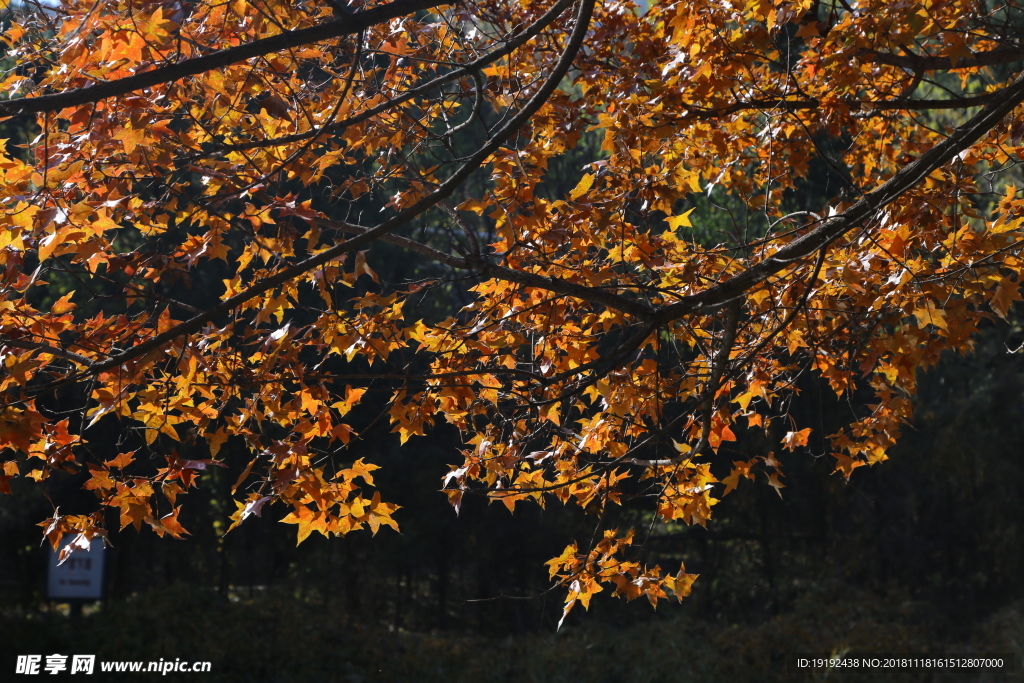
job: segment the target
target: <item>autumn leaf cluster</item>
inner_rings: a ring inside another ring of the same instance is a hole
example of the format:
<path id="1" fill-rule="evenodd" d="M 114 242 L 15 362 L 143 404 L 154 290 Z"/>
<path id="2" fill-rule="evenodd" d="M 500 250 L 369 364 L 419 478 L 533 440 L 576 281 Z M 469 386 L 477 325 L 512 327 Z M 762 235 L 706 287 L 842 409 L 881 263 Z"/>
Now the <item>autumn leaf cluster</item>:
<path id="1" fill-rule="evenodd" d="M 36 139 L 0 158 L 0 405 L 1 491 L 17 476 L 42 482 L 59 472 L 86 475 L 99 511 L 57 512 L 42 525 L 52 544 L 75 532 L 77 548 L 107 534 L 108 510 L 127 526 L 180 538 L 182 498 L 211 467 L 223 467 L 222 447 L 229 439 L 248 454 L 235 482 L 232 527 L 272 505 L 305 537 L 397 525 L 401 514 L 372 487 L 375 465 L 349 454 L 378 419 L 387 420 L 403 444 L 443 423 L 462 434 L 461 464 L 437 476 L 456 512 L 467 495 L 486 495 L 508 507 L 558 501 L 600 515 L 610 506 L 651 499 L 656 520 L 705 525 L 719 499 L 753 480 L 784 489 L 783 458 L 812 449 L 831 460 L 839 477 L 883 461 L 910 416 L 917 372 L 948 350 L 966 352 L 981 322 L 1006 315 L 1020 295 L 1023 198 L 1017 194 L 1022 137 L 1021 8 L 1013 2 L 796 0 L 663 2 L 490 0 L 454 5 L 408 0 L 385 3 L 67 1 L 53 11 L 10 10 L 4 40 L 15 67 L 1 82 L 0 114 L 37 126 Z M 643 565 L 638 535 L 608 531 L 591 549 L 572 544 L 548 566 L 567 591 L 566 612 L 608 586 L 626 599 L 686 596 L 696 576 Z M 871 396 L 840 431 L 824 435 L 792 418 L 789 401 L 805 381 L 822 381 L 837 397 Z M 600 152 L 558 197 L 550 193 L 551 169 L 586 136 L 600 136 Z M 111 459 L 89 450 L 90 433 L 118 423 L 126 449 Z M 415 277 L 391 280 L 377 274 L 396 252 L 422 264 Z M 469 304 L 427 315 L 421 302 L 461 287 Z M 747 438 L 774 444 L 766 454 L 735 460 Z M 213 290 L 184 301 L 174 293 L 199 281 Z M 824 173 L 837 185 L 823 196 L 807 190 Z M 207 458 L 183 458 L 184 444 L 205 444 Z"/>

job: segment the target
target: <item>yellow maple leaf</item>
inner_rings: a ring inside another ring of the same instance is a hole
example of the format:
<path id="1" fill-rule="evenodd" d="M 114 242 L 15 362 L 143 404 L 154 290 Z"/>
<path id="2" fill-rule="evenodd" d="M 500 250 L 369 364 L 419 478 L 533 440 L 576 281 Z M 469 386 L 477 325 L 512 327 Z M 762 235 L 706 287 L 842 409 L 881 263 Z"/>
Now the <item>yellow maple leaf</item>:
<path id="1" fill-rule="evenodd" d="M 692 227 L 692 224 L 689 219 L 689 215 L 696 209 L 692 208 L 677 216 L 667 218 L 666 220 L 671 229 L 675 230 L 681 227 Z"/>
<path id="2" fill-rule="evenodd" d="M 948 331 L 948 324 L 947 324 L 944 311 L 940 309 L 931 301 L 927 301 L 924 306 L 915 309 L 913 314 L 921 327 L 930 324 Z"/>
<path id="3" fill-rule="evenodd" d="M 591 188 L 595 179 L 594 175 L 586 173 L 576 186 L 570 193 L 570 199 L 574 201 L 588 192 Z"/>
<path id="4" fill-rule="evenodd" d="M 811 428 L 807 428 L 800 430 L 787 432 L 786 436 L 783 438 L 783 442 L 788 450 L 794 450 L 798 447 L 807 445 L 809 436 L 812 430 Z"/>

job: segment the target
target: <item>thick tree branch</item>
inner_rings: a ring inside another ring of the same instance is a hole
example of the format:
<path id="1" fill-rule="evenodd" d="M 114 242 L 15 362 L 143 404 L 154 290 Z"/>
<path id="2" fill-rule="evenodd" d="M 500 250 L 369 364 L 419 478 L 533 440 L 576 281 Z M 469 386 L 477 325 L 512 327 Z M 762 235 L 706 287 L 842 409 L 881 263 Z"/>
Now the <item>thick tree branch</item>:
<path id="1" fill-rule="evenodd" d="M 653 310 L 641 302 L 629 299 L 604 289 L 580 285 L 561 279 L 520 271 L 483 260 L 456 257 L 411 239 L 392 233 L 383 236 L 381 240 L 409 250 L 456 269 L 475 270 L 482 276 L 502 280 L 573 297 L 642 318 L 651 317 Z M 317 224 L 353 234 L 365 234 L 370 228 L 328 219 L 319 219 Z"/>
<path id="2" fill-rule="evenodd" d="M 333 21 L 308 28 L 290 31 L 242 45 L 155 69 L 128 77 L 56 94 L 14 99 L 0 102 L 0 116 L 13 116 L 52 111 L 94 102 L 192 76 L 257 57 L 299 46 L 357 33 L 371 26 L 419 11 L 431 9 L 451 3 L 437 0 L 397 0 L 391 3 L 348 15 Z"/>
<path id="3" fill-rule="evenodd" d="M 861 50 L 858 54 L 859 58 L 864 61 L 894 66 L 912 71 L 929 70 L 951 70 L 966 69 L 1012 63 L 1024 60 L 1024 48 L 1015 47 L 1013 48 L 1002 48 L 984 52 L 973 53 L 969 56 L 961 57 L 954 62 L 950 57 L 912 54 L 899 55 L 871 50 Z"/>
<path id="4" fill-rule="evenodd" d="M 626 298 L 607 290 L 575 284 L 565 280 L 519 271 L 503 266 L 487 263 L 481 263 L 477 265 L 482 275 L 523 285 L 567 295 L 575 298 L 629 314 L 642 319 L 649 319 L 653 313 L 652 309 L 642 302 Z"/>
<path id="5" fill-rule="evenodd" d="M 842 102 L 852 111 L 887 111 L 961 109 L 981 106 L 992 100 L 997 92 L 973 96 L 942 99 L 919 99 L 863 100 L 846 99 Z M 794 111 L 819 109 L 822 105 L 819 99 L 765 98 L 741 101 L 720 107 L 697 109 L 675 121 L 705 120 L 716 119 L 742 111 Z"/>
<path id="6" fill-rule="evenodd" d="M 93 360 L 70 351 L 46 344 L 5 337 L 2 343 L 11 346 L 24 349 L 36 350 L 73 361 L 88 367 L 94 364 Z"/>
<path id="7" fill-rule="evenodd" d="M 895 174 L 891 179 L 867 194 L 842 213 L 830 218 L 816 228 L 782 248 L 772 256 L 731 278 L 702 292 L 688 296 L 677 302 L 659 309 L 654 319 L 658 324 L 664 324 L 702 309 L 715 308 L 740 296 L 747 290 L 783 269 L 793 262 L 815 253 L 877 213 L 962 151 L 968 149 L 1024 100 L 1024 76 L 1020 76 L 1012 85 L 995 94 L 987 106 L 949 136 Z"/>

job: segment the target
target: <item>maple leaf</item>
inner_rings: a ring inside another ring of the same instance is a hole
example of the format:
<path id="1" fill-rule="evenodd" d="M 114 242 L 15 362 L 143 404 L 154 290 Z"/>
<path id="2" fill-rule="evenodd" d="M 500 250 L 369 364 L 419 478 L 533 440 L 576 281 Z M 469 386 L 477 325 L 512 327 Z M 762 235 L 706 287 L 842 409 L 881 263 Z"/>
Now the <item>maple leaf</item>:
<path id="1" fill-rule="evenodd" d="M 699 578 L 699 574 L 692 574 L 686 573 L 684 564 L 681 564 L 679 572 L 674 577 L 666 577 L 665 583 L 675 595 L 679 601 L 691 594 L 694 582 Z"/>
<path id="2" fill-rule="evenodd" d="M 390 516 L 400 507 L 396 505 L 384 503 L 381 500 L 379 492 L 375 492 L 368 509 L 366 513 L 367 518 L 367 522 L 371 529 L 372 534 L 375 536 L 381 525 L 386 525 L 392 527 L 395 531 L 399 531 L 398 523 Z"/>
<path id="3" fill-rule="evenodd" d="M 185 489 L 176 483 L 170 481 L 165 481 L 161 487 L 161 491 L 173 507 L 176 503 L 177 495 L 185 492 Z"/>
<path id="4" fill-rule="evenodd" d="M 144 144 L 146 139 L 145 131 L 138 129 L 123 129 L 116 133 L 114 137 L 122 142 L 125 153 L 131 154 L 138 147 Z"/>
<path id="5" fill-rule="evenodd" d="M 773 473 L 768 476 L 770 486 L 775 489 L 776 493 L 782 498 L 781 489 L 785 487 L 781 482 L 779 473 Z"/>
<path id="6" fill-rule="evenodd" d="M 854 470 L 855 469 L 866 464 L 864 461 L 852 458 L 846 454 L 840 453 L 833 453 L 833 456 L 837 458 L 837 462 L 835 471 L 840 472 L 844 475 L 845 479 L 849 480 Z"/>
<path id="7" fill-rule="evenodd" d="M 359 251 L 356 255 L 354 274 L 356 278 L 363 274 L 368 275 L 375 282 L 379 283 L 379 279 L 377 275 L 368 265 L 366 261 L 366 251 Z"/>
<path id="8" fill-rule="evenodd" d="M 72 291 L 57 300 L 51 307 L 51 313 L 55 315 L 62 315 L 75 309 L 76 305 L 71 300 L 75 293 Z"/>
<path id="9" fill-rule="evenodd" d="M 458 516 L 461 510 L 463 495 L 463 491 L 459 489 L 449 489 L 444 491 L 448 498 L 449 503 L 453 508 L 457 516 Z"/>
<path id="10" fill-rule="evenodd" d="M 783 443 L 787 449 L 792 451 L 799 447 L 807 445 L 812 428 L 806 428 L 801 430 L 788 432 L 783 439 Z"/>
<path id="11" fill-rule="evenodd" d="M 31 451 L 33 443 L 42 436 L 42 418 L 34 409 L 22 410 L 13 407 L 9 407 L 0 412 L 0 447 L 12 446 L 27 454 Z"/>
<path id="12" fill-rule="evenodd" d="M 1006 319 L 1011 305 L 1013 301 L 1022 300 L 1019 285 L 1015 282 L 1015 278 L 1011 276 L 1005 276 L 999 282 L 990 300 L 990 304 L 992 308 L 1001 318 Z"/>
<path id="13" fill-rule="evenodd" d="M 54 510 L 54 516 L 49 518 L 38 524 L 38 526 L 44 527 L 43 535 L 50 544 L 53 550 L 57 551 L 60 546 L 60 542 L 64 532 L 63 523 L 64 519 L 59 515 L 59 507 Z"/>
<path id="14" fill-rule="evenodd" d="M 670 229 L 675 230 L 679 229 L 681 227 L 693 227 L 688 216 L 695 210 L 691 209 L 677 216 L 671 217 L 666 219 Z"/>
<path id="15" fill-rule="evenodd" d="M 259 101 L 258 105 L 260 109 L 264 110 L 273 116 L 284 119 L 291 119 L 291 114 L 290 107 L 286 101 L 281 97 L 271 93 Z"/>
<path id="16" fill-rule="evenodd" d="M 589 173 L 584 175 L 577 185 L 570 192 L 570 199 L 575 201 L 588 192 L 593 185 L 595 179 L 595 175 Z"/>
<path id="17" fill-rule="evenodd" d="M 362 478 L 365 483 L 372 486 L 374 483 L 371 472 L 380 469 L 380 466 L 369 463 L 365 463 L 362 457 L 353 463 L 349 468 L 342 470 L 338 473 L 337 477 L 342 477 L 347 481 L 351 481 L 357 478 Z"/>
<path id="18" fill-rule="evenodd" d="M 177 518 L 180 511 L 180 506 L 174 508 L 171 513 L 157 520 L 149 516 L 145 520 L 159 536 L 163 536 L 165 533 L 177 539 L 181 539 L 182 535 L 189 535 L 188 531 L 182 527 Z"/>
<path id="19" fill-rule="evenodd" d="M 925 305 L 915 310 L 914 315 L 917 319 L 919 324 L 922 326 L 930 324 L 948 331 L 948 326 L 945 314 L 942 310 L 936 307 L 934 303 L 928 300 Z"/>
<path id="20" fill-rule="evenodd" d="M 72 541 L 63 547 L 58 554 L 58 559 L 57 566 L 61 565 L 70 557 L 73 552 L 78 551 L 89 552 L 91 545 L 91 539 L 84 533 L 78 533 Z"/>
<path id="21" fill-rule="evenodd" d="M 317 531 L 326 536 L 328 535 L 327 528 L 328 519 L 326 512 L 320 511 L 315 511 L 302 504 L 296 504 L 293 511 L 280 521 L 284 523 L 297 525 L 297 545 L 301 544 L 313 531 Z"/>
<path id="22" fill-rule="evenodd" d="M 359 402 L 367 389 L 355 389 L 350 386 L 345 386 L 345 398 L 330 405 L 331 407 L 339 411 L 340 415 L 344 416 Z"/>
<path id="23" fill-rule="evenodd" d="M 120 517 L 121 530 L 130 525 L 134 526 L 137 531 L 141 529 L 143 522 L 150 518 L 151 509 L 148 500 L 130 496 L 119 495 L 114 497 L 108 504 L 121 508 Z"/>
<path id="24" fill-rule="evenodd" d="M 0 471 L 0 493 L 12 494 L 12 489 L 10 488 L 9 481 L 13 478 L 19 476 L 20 472 L 16 461 L 9 461 L 4 463 Z"/>
<path id="25" fill-rule="evenodd" d="M 734 461 L 731 473 L 721 481 L 727 485 L 723 495 L 727 495 L 737 487 L 741 477 L 753 480 L 754 476 L 751 470 L 753 463 L 742 461 Z"/>
<path id="26" fill-rule="evenodd" d="M 126 469 L 134 460 L 135 452 L 125 452 L 119 454 L 114 458 L 103 463 L 107 468 Z"/>
<path id="27" fill-rule="evenodd" d="M 97 468 L 94 466 L 89 466 L 90 478 L 83 486 L 86 490 L 105 489 L 112 489 L 116 488 L 115 482 L 111 479 L 109 470 Z"/>
<path id="28" fill-rule="evenodd" d="M 737 438 L 728 425 L 723 423 L 716 423 L 712 428 L 708 440 L 713 449 L 718 449 L 722 442 L 727 441 L 736 441 Z"/>
<path id="29" fill-rule="evenodd" d="M 802 23 L 796 33 L 796 36 L 802 38 L 808 38 L 819 37 L 820 35 L 817 22 L 813 21 L 809 21 Z"/>

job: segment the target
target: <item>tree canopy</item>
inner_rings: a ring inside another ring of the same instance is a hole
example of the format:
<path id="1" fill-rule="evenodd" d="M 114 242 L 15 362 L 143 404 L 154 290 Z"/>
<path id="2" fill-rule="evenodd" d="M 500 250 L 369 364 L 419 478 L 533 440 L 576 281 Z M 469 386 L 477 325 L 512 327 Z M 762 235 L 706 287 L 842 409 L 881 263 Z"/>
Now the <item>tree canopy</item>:
<path id="1" fill-rule="evenodd" d="M 13 477 L 77 476 L 100 505 L 58 510 L 41 525 L 51 544 L 76 533 L 71 551 L 107 535 L 108 522 L 180 538 L 183 496 L 211 466 L 236 468 L 234 525 L 276 507 L 304 538 L 398 525 L 402 515 L 374 487 L 375 464 L 348 454 L 370 425 L 388 420 L 403 443 L 443 423 L 458 429 L 464 450 L 439 483 L 457 513 L 465 495 L 485 495 L 505 505 L 573 503 L 598 517 L 626 501 L 649 502 L 653 521 L 707 524 L 717 499 L 758 478 L 782 493 L 785 450 L 827 459 L 840 477 L 883 461 L 909 416 L 918 372 L 947 350 L 967 352 L 982 320 L 1005 316 L 1020 293 L 1023 201 L 1015 188 L 1024 141 L 1021 9 L 1016 2 L 834 0 L 631 2 L 521 0 L 353 2 L 67 0 L 59 5 L 10 7 L 1 115 L 32 142 L 8 145 L 0 161 L 0 354 L 1 491 Z M 645 530 L 604 529 L 549 562 L 551 578 L 567 587 L 565 613 L 606 588 L 629 599 L 688 595 L 696 575 L 645 564 L 632 547 Z M 797 420 L 789 402 L 807 381 L 822 381 L 849 406 L 847 424 L 834 434 Z M 735 461 L 730 443 L 750 439 L 770 444 L 764 455 Z M 91 449 L 92 433 L 119 431 L 117 454 Z M 228 439 L 244 446 L 244 464 L 220 457 Z"/>

